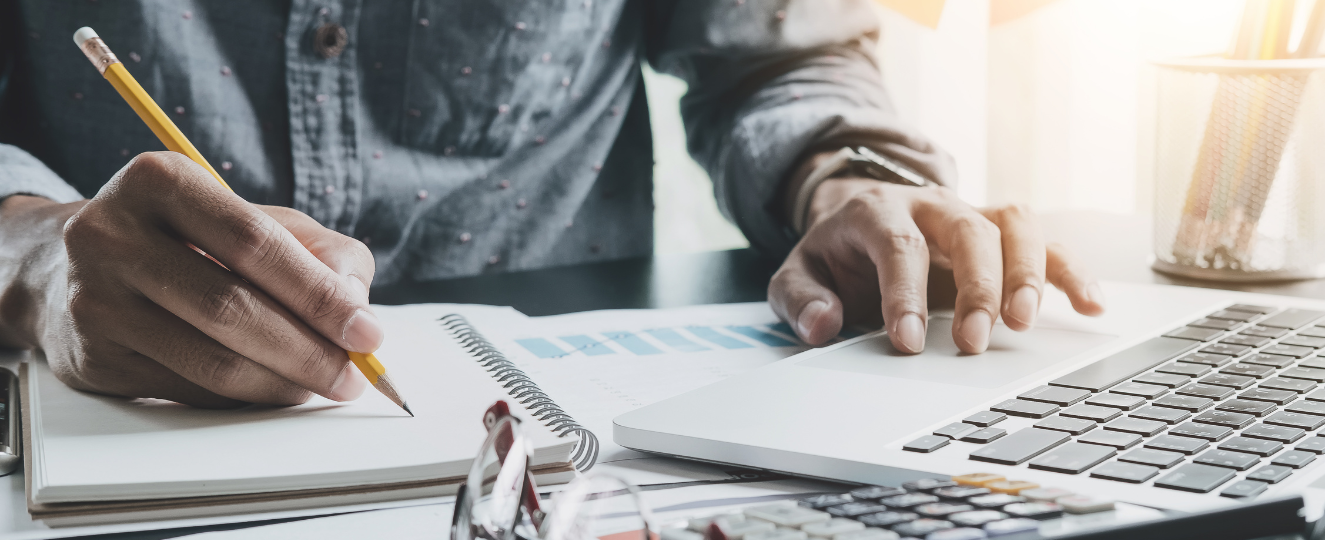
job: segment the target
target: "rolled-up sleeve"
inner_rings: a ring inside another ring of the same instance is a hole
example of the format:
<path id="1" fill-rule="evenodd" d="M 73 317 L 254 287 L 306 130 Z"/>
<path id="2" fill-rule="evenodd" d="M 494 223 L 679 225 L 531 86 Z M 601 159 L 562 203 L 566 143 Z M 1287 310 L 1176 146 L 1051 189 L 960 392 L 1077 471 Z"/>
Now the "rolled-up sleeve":
<path id="1" fill-rule="evenodd" d="M 874 51 L 880 30 L 878 17 L 867 0 L 651 0 L 646 27 L 649 60 L 654 69 L 683 78 L 689 86 L 681 107 L 690 153 L 706 168 L 714 183 L 717 200 L 726 217 L 736 223 L 755 247 L 781 258 L 795 243 L 778 212 L 781 188 L 791 170 L 809 153 L 847 145 L 864 145 L 906 164 L 935 181 L 950 185 L 956 180 L 953 159 L 900 119 L 886 94 Z"/>

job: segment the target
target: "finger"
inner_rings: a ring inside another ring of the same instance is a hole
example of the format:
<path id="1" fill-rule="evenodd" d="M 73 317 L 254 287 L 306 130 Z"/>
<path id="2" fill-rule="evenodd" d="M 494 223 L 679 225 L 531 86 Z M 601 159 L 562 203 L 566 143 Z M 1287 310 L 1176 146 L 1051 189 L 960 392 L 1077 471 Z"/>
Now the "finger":
<path id="1" fill-rule="evenodd" d="M 921 202 L 916 214 L 918 227 L 951 259 L 957 291 L 953 332 L 954 341 L 963 352 L 974 354 L 982 352 L 988 347 L 989 337 L 995 319 L 1000 310 L 1002 275 L 1002 250 L 999 230 L 993 223 L 951 196 L 943 195 L 937 199 Z"/>
<path id="2" fill-rule="evenodd" d="M 371 352 L 381 345 L 382 335 L 380 324 L 368 308 L 365 297 L 310 253 L 300 242 L 274 219 L 221 186 L 201 167 L 177 154 L 163 152 L 139 155 L 122 173 L 117 192 L 131 211 L 154 217 L 184 240 L 197 246 L 279 302 L 317 331 L 343 348 L 360 352 Z"/>
<path id="3" fill-rule="evenodd" d="M 878 286 L 881 293 L 881 308 L 891 343 L 900 351 L 914 354 L 924 350 L 928 315 L 926 297 L 929 268 L 929 251 L 926 239 L 910 215 L 906 206 L 885 201 L 874 201 L 870 208 L 847 214 L 848 218 L 860 223 L 853 229 L 860 238 L 852 239 L 866 252 L 877 271 Z"/>
<path id="4" fill-rule="evenodd" d="M 771 307 L 780 318 L 792 325 L 800 339 L 813 346 L 824 344 L 841 331 L 843 322 L 842 303 L 832 291 L 826 272 L 816 271 L 803 249 L 797 248 L 791 254 L 770 281 L 768 296 Z"/>
<path id="5" fill-rule="evenodd" d="M 244 402 L 224 397 L 204 389 L 132 349 L 111 341 L 93 338 L 85 340 L 83 350 L 78 353 L 81 357 L 78 362 L 56 362 L 51 364 L 58 379 L 75 389 L 107 395 L 137 398 L 152 398 L 163 399 L 203 408 L 232 408 L 244 405 Z"/>
<path id="6" fill-rule="evenodd" d="M 1001 208 L 982 210 L 981 214 L 992 221 L 1000 231 L 1003 262 L 1002 298 L 1003 302 L 1001 310 L 1005 324 L 1013 330 L 1024 331 L 1032 328 L 1039 309 L 1045 278 L 1046 251 L 1041 230 L 1032 213 L 1023 206 L 1014 205 Z"/>
<path id="7" fill-rule="evenodd" d="M 259 209 L 268 214 L 288 231 L 316 258 L 337 274 L 345 278 L 348 284 L 361 294 L 364 302 L 368 302 L 368 291 L 375 273 L 375 264 L 371 251 L 360 241 L 324 227 L 318 222 L 302 212 L 286 207 L 257 205 Z"/>
<path id="8" fill-rule="evenodd" d="M 1048 282 L 1066 293 L 1075 310 L 1085 315 L 1094 316 L 1102 315 L 1105 310 L 1105 302 L 1103 294 L 1098 283 L 1086 270 L 1083 265 L 1062 246 L 1058 244 L 1048 244 L 1047 249 L 1047 261 L 1046 266 Z"/>

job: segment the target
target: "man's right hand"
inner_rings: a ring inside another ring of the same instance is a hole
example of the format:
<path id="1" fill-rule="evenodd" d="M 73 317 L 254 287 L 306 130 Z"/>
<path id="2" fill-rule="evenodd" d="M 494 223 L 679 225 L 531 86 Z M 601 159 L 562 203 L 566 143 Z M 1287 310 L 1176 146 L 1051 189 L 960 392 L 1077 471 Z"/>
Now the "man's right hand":
<path id="1" fill-rule="evenodd" d="M 74 388 L 118 396 L 160 398 L 202 407 L 229 407 L 245 403 L 298 404 L 315 394 L 339 401 L 354 400 L 365 390 L 366 380 L 349 361 L 345 351 L 372 352 L 381 344 L 383 332 L 368 303 L 368 289 L 374 274 L 373 256 L 361 242 L 324 228 L 306 215 L 292 209 L 251 205 L 224 188 L 204 169 L 175 152 L 142 153 L 127 165 L 91 200 L 64 205 L 29 197 L 9 197 L 0 208 L 0 259 L 20 260 L 24 268 L 0 273 L 0 344 L 41 347 L 57 377 Z"/>

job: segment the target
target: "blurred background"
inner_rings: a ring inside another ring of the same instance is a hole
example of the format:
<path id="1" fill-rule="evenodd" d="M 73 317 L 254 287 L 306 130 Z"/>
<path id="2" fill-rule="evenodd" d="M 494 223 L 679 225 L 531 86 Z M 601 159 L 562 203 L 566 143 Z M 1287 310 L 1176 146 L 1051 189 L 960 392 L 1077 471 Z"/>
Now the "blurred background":
<path id="1" fill-rule="evenodd" d="M 1180 56 L 1221 54 L 1227 50 L 1244 3 L 1238 0 L 876 0 L 885 31 L 878 48 L 889 92 L 903 119 L 918 127 L 957 159 L 960 196 L 974 205 L 1025 202 L 1040 212 L 1089 211 L 1125 214 L 1149 213 L 1153 197 L 1153 142 L 1155 73 L 1149 61 Z M 680 80 L 646 70 L 645 77 L 655 133 L 655 251 L 663 254 L 746 247 L 743 235 L 719 214 L 706 173 L 687 156 L 677 103 L 686 86 Z M 1310 2 L 1297 2 L 1299 9 L 1309 9 Z"/>

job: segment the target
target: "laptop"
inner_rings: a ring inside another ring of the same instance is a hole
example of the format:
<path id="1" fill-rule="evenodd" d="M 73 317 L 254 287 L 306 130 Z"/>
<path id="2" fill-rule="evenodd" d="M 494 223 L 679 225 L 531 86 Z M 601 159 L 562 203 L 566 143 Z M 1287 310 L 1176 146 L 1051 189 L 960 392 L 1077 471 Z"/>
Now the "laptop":
<path id="1" fill-rule="evenodd" d="M 1096 319 L 1075 314 L 1061 293 L 1047 293 L 1034 329 L 1019 334 L 996 322 L 988 353 L 962 355 L 951 341 L 952 313 L 931 313 L 925 352 L 908 356 L 893 349 L 885 333 L 877 332 L 805 353 L 617 417 L 613 439 L 622 446 L 646 452 L 888 488 L 922 496 L 898 502 L 882 496 L 833 513 L 844 499 L 803 502 L 802 506 L 856 519 L 858 509 L 943 521 L 956 511 L 992 510 L 1006 517 L 1040 518 L 1117 509 L 1116 503 L 1189 513 L 1289 495 L 1318 498 L 1325 459 L 1325 302 L 1287 297 L 1144 284 L 1104 283 L 1108 311 Z M 1099 503 L 1087 509 L 1080 499 L 1056 501 L 1066 495 L 1078 495 Z M 936 506 L 905 505 L 918 501 Z"/>

